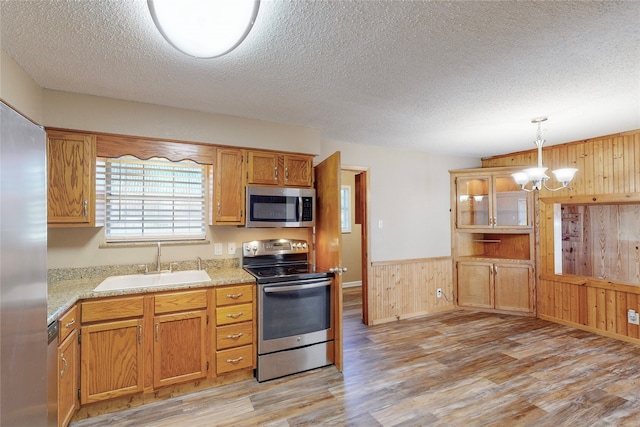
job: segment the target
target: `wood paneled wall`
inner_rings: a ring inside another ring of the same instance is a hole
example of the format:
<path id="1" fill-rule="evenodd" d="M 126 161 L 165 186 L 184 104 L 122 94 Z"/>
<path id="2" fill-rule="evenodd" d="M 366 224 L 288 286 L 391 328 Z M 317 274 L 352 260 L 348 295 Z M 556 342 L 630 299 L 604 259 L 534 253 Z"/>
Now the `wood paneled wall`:
<path id="1" fill-rule="evenodd" d="M 575 203 L 585 205 L 630 203 L 636 206 L 626 208 L 628 215 L 634 215 L 640 205 L 640 130 L 628 132 L 548 147 L 543 150 L 543 164 L 551 170 L 562 167 L 575 167 L 579 169 L 569 188 L 555 192 L 541 189 L 536 200 L 539 245 L 536 264 L 538 268 L 537 288 L 539 317 L 620 339 L 640 343 L 640 327 L 627 322 L 627 312 L 630 308 L 640 312 L 640 286 L 611 278 L 599 279 L 585 273 L 589 271 L 598 271 L 592 266 L 574 270 L 574 274 L 554 274 L 554 205 Z M 514 166 L 534 166 L 537 160 L 536 150 L 483 159 L 483 167 Z M 588 222 L 585 226 L 593 228 L 595 209 L 591 212 L 576 210 Z M 594 263 L 593 254 L 582 254 L 590 263 Z M 611 213 L 600 213 L 610 219 Z M 601 239 L 594 233 L 591 238 Z M 551 178 L 551 186 L 557 183 Z M 605 255 L 599 253 L 600 260 Z M 607 253 L 607 257 L 617 255 Z M 571 245 L 564 244 L 565 249 Z"/>
<path id="2" fill-rule="evenodd" d="M 370 270 L 368 299 L 369 307 L 369 324 L 374 325 L 427 314 L 454 309 L 454 302 L 452 280 L 451 256 L 432 258 L 397 261 L 373 262 Z M 436 292 L 438 288 L 442 289 L 443 296 L 437 299 Z"/>

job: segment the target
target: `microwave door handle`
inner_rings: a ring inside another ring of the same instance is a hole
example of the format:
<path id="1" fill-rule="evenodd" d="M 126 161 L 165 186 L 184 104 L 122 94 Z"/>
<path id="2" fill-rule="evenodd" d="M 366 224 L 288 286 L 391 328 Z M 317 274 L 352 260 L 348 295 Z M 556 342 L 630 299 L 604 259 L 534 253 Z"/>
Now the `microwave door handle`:
<path id="1" fill-rule="evenodd" d="M 298 207 L 298 216 L 297 221 L 300 222 L 302 221 L 302 215 L 303 207 L 302 196 L 299 196 L 297 201 Z"/>

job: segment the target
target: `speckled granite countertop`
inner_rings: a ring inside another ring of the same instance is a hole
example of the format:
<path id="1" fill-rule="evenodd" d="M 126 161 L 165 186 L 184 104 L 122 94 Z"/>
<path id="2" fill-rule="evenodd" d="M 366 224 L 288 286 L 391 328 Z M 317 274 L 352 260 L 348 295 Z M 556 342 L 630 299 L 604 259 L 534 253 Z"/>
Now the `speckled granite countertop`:
<path id="1" fill-rule="evenodd" d="M 211 278 L 210 282 L 193 283 L 181 285 L 170 285 L 95 292 L 94 290 L 106 277 L 125 274 L 137 274 L 139 266 L 97 267 L 91 267 L 80 269 L 58 269 L 49 271 L 48 298 L 48 324 L 60 317 L 79 300 L 84 299 L 114 296 L 139 294 L 180 289 L 180 290 L 206 287 L 255 282 L 255 278 L 232 262 L 221 263 L 210 260 L 203 263 L 203 268 Z M 180 269 L 189 269 L 189 265 Z"/>

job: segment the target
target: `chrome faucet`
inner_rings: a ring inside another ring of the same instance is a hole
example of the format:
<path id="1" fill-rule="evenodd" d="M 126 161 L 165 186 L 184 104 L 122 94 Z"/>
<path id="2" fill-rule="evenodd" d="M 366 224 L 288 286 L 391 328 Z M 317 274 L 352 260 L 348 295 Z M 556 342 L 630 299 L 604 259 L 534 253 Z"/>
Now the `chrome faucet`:
<path id="1" fill-rule="evenodd" d="M 157 243 L 157 268 L 156 270 L 158 273 L 161 272 L 161 244 L 159 240 Z"/>
<path id="2" fill-rule="evenodd" d="M 202 268 L 202 264 L 201 266 L 202 261 L 201 257 L 197 257 L 197 270 L 201 270 Z"/>

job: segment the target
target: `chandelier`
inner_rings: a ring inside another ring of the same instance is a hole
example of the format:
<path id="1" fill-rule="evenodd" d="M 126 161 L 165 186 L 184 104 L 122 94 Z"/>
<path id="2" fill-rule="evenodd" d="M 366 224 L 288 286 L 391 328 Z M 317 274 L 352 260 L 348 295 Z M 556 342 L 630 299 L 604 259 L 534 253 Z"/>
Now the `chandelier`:
<path id="1" fill-rule="evenodd" d="M 537 124 L 537 135 L 534 143 L 537 148 L 537 167 L 527 168 L 520 172 L 513 173 L 512 176 L 517 184 L 520 185 L 522 190 L 530 192 L 544 188 L 551 191 L 557 191 L 566 188 L 574 176 L 578 169 L 574 168 L 564 168 L 553 170 L 552 172 L 558 182 L 562 185 L 556 188 L 549 188 L 546 183 L 550 177 L 545 173 L 547 168 L 542 166 L 542 148 L 545 141 L 542 137 L 541 123 L 547 120 L 547 117 L 536 117 L 530 121 Z M 526 187 L 531 181 L 531 189 Z"/>

